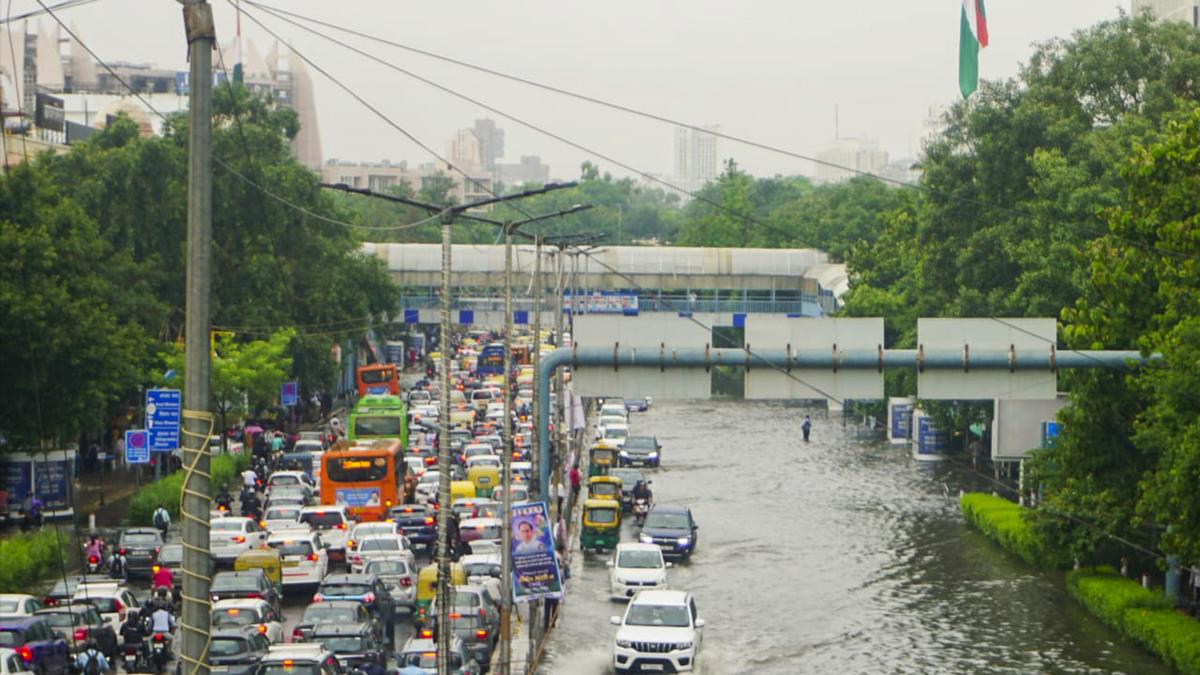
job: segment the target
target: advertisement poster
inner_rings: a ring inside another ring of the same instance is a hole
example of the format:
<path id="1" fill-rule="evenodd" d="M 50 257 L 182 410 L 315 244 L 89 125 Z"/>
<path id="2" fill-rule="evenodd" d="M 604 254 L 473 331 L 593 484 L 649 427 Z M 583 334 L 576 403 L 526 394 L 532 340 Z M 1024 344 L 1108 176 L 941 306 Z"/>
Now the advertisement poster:
<path id="1" fill-rule="evenodd" d="M 3 488 L 7 493 L 11 503 L 20 503 L 31 490 L 32 482 L 32 462 L 26 460 L 22 461 L 10 459 L 0 464 L 0 472 L 2 472 Z"/>
<path id="2" fill-rule="evenodd" d="M 511 513 L 512 542 L 513 598 L 514 602 L 527 602 L 534 599 L 562 597 L 562 582 L 553 545 L 551 526 L 544 501 L 513 506 Z"/>
<path id="3" fill-rule="evenodd" d="M 636 291 L 597 291 L 572 294 L 567 290 L 564 294 L 564 311 L 571 313 L 573 304 L 577 314 L 591 313 L 610 314 L 621 314 L 629 316 L 636 316 L 639 311 L 639 297 Z"/>
<path id="4" fill-rule="evenodd" d="M 35 490 L 37 497 L 43 502 L 45 510 L 54 511 L 63 511 L 72 507 L 71 493 L 72 481 L 72 461 L 39 461 L 34 463 Z"/>
<path id="5" fill-rule="evenodd" d="M 380 497 L 380 490 L 377 488 L 343 488 L 341 489 L 335 489 L 335 499 L 336 503 L 343 504 L 352 507 L 379 506 L 381 504 Z"/>

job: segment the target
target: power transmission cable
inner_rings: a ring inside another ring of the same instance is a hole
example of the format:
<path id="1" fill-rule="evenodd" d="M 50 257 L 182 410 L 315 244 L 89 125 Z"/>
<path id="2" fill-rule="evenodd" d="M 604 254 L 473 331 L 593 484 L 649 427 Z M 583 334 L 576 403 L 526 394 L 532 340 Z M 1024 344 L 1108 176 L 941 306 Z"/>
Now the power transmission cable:
<path id="1" fill-rule="evenodd" d="M 317 213 L 278 194 L 251 179 L 215 155 L 212 161 L 231 174 L 270 198 L 306 216 L 329 224 L 348 228 L 379 231 L 392 231 L 416 226 L 424 222 L 395 227 L 380 227 L 360 225 L 343 221 Z M 165 123 L 170 123 L 170 119 L 150 103 L 139 91 L 134 88 L 92 49 L 73 32 L 43 0 L 36 0 L 50 17 L 71 37 L 105 70 L 151 112 Z"/>
<path id="2" fill-rule="evenodd" d="M 11 22 L 34 17 L 45 13 L 49 10 L 42 9 L 38 9 L 15 15 L 10 14 L 0 21 L 0 25 L 11 23 Z M 70 9 L 92 3 L 99 0 L 66 0 L 50 7 L 54 10 L 61 10 Z"/>

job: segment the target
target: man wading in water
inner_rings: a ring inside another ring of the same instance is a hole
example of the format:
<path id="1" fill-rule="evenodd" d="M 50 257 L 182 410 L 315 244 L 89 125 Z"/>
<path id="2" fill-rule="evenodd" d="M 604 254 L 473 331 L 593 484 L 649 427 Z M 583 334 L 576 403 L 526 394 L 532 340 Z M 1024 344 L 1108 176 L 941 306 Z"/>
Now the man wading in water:
<path id="1" fill-rule="evenodd" d="M 812 425 L 810 417 L 806 414 L 801 426 L 804 441 L 809 443 L 809 439 Z"/>

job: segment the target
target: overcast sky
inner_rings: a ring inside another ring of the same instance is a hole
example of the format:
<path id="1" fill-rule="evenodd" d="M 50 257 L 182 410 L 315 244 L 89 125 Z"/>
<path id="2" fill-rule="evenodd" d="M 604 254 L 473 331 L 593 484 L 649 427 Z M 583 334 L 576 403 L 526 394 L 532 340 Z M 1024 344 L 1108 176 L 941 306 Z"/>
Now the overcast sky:
<path id="1" fill-rule="evenodd" d="M 929 109 L 956 100 L 960 1 L 952 0 L 867 1 L 809 0 L 609 0 L 605 2 L 397 2 L 393 0 L 272 0 L 275 5 L 389 39 L 700 125 L 717 124 L 726 132 L 813 156 L 834 139 L 834 104 L 840 109 L 840 135 L 876 137 L 893 158 L 916 155 Z M 673 128 L 356 39 L 359 46 L 421 75 L 464 92 L 503 111 L 649 172 L 672 172 Z M 257 11 L 257 15 L 286 40 L 439 153 L 444 153 L 450 133 L 489 113 Z M 154 63 L 169 68 L 187 69 L 181 10 L 174 0 L 103 0 L 59 15 L 77 23 L 82 38 L 104 59 Z M 1010 78 L 1030 55 L 1034 43 L 1072 33 L 1128 9 L 1128 0 L 1012 0 L 988 3 L 991 45 L 980 54 L 981 77 Z M 431 157 L 314 71 L 324 156 L 349 160 L 427 162 Z M 492 114 L 507 132 L 506 161 L 516 161 L 521 154 L 539 154 L 557 177 L 572 178 L 587 154 Z M 718 150 L 755 174 L 813 174 L 811 164 L 722 141 Z M 214 1 L 219 40 L 230 39 L 235 31 L 234 11 L 226 0 Z M 273 40 L 244 16 L 243 34 L 265 52 Z M 12 0 L 12 13 L 37 8 L 33 0 Z M 600 163 L 617 175 L 626 171 Z"/>

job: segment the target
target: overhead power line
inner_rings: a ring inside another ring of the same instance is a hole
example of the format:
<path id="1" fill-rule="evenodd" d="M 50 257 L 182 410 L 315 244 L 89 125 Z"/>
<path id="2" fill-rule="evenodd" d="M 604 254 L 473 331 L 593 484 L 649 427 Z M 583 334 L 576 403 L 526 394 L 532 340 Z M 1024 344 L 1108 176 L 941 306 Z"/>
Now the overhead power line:
<path id="1" fill-rule="evenodd" d="M 92 3 L 99 0 L 65 0 L 64 2 L 54 5 L 47 9 L 41 9 L 33 10 L 20 14 L 7 16 L 0 21 L 0 25 L 6 24 L 17 21 L 30 18 L 44 14 L 52 10 L 61 10 L 70 9 Z"/>

